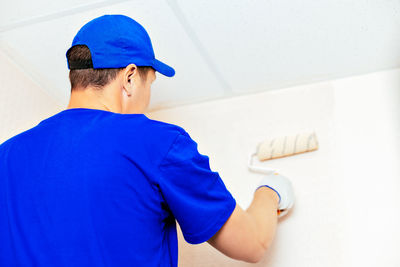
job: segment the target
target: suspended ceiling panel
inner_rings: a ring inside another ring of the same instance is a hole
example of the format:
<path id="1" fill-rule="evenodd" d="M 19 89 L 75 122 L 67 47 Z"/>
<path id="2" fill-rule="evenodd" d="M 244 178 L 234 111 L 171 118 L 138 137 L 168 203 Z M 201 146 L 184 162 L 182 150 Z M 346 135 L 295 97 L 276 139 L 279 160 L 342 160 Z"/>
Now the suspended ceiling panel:
<path id="1" fill-rule="evenodd" d="M 209 69 L 206 63 L 172 11 L 165 1 L 157 1 L 131 1 L 78 13 L 73 15 L 67 15 L 60 18 L 31 24 L 2 32 L 2 48 L 15 60 L 36 80 L 46 88 L 54 96 L 66 104 L 70 94 L 70 87 L 68 77 L 68 72 L 65 54 L 78 30 L 87 22 L 96 17 L 105 14 L 122 14 L 127 15 L 135 19 L 145 27 L 151 37 L 156 57 L 175 68 L 176 74 L 172 79 L 157 73 L 157 79 L 152 87 L 152 97 L 149 110 L 191 102 L 220 97 L 224 94 L 224 90 L 217 78 Z"/>
<path id="2" fill-rule="evenodd" d="M 221 0 L 211 2 L 178 0 L 169 2 L 177 11 L 178 17 L 182 16 L 190 26 L 192 31 L 203 44 L 207 54 L 214 60 L 232 90 L 237 93 L 246 93 L 307 82 L 351 75 L 400 66 L 400 1 L 336 0 L 332 1 L 296 0 L 264 1 Z"/>
<path id="3" fill-rule="evenodd" d="M 67 10 L 74 9 L 78 9 L 88 5 L 102 5 L 100 4 L 108 1 L 90 0 L 84 0 L 86 1 L 78 0 L 59 1 L 49 0 L 31 1 L 21 0 L 12 0 L 14 1 L 9 1 L 5 4 L 2 5 L 7 7 L 0 10 L 0 25 L 3 27 L 7 26 L 7 28 L 20 24 L 27 20 L 31 19 L 38 18 Z"/>

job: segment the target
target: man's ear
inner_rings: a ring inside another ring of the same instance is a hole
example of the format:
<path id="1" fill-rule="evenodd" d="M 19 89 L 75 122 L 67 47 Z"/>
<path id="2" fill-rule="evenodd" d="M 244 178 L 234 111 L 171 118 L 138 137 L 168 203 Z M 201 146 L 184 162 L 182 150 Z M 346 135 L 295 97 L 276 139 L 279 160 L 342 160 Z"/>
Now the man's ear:
<path id="1" fill-rule="evenodd" d="M 128 95 L 132 94 L 131 93 L 131 87 L 132 89 L 134 75 L 135 75 L 137 71 L 137 67 L 134 63 L 130 64 L 123 70 L 123 86 L 124 90 L 126 90 Z"/>

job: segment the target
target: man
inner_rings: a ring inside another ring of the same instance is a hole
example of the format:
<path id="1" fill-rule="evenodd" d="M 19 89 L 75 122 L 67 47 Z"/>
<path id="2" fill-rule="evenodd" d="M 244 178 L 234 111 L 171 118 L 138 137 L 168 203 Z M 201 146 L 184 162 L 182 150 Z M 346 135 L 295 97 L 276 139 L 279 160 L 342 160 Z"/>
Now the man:
<path id="1" fill-rule="evenodd" d="M 0 147 L 0 266 L 177 266 L 178 261 L 176 220 L 180 226 L 185 240 L 192 244 L 198 244 L 206 241 L 227 256 L 247 262 L 258 262 L 273 239 L 278 217 L 277 210 L 288 210 L 293 200 L 290 184 L 282 175 L 271 175 L 264 177 L 256 189 L 253 202 L 246 211 L 241 208 L 227 189 L 218 173 L 210 169 L 208 156 L 200 154 L 197 149 L 197 144 L 184 129 L 176 125 L 150 119 L 143 114 L 149 104 L 151 83 L 156 79 L 155 71 L 172 78 L 175 73 L 174 69 L 156 59 L 149 36 L 140 24 L 125 15 L 104 15 L 89 22 L 80 29 L 66 54 L 70 71 L 71 97 L 68 108 L 42 121 L 38 125 L 7 140 Z"/>

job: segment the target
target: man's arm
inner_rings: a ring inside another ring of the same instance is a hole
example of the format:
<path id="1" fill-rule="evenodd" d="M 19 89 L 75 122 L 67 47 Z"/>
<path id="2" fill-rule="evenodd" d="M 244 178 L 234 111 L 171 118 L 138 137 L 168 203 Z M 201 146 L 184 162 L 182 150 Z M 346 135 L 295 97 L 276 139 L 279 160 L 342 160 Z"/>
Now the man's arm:
<path id="1" fill-rule="evenodd" d="M 277 223 L 277 213 L 279 198 L 275 191 L 267 187 L 262 187 L 256 190 L 252 203 L 245 211 L 237 204 L 233 212 L 227 221 L 216 234 L 207 241 L 208 243 L 227 256 L 235 259 L 253 263 L 259 262 L 262 258 L 265 252 L 269 247 L 274 237 Z"/>

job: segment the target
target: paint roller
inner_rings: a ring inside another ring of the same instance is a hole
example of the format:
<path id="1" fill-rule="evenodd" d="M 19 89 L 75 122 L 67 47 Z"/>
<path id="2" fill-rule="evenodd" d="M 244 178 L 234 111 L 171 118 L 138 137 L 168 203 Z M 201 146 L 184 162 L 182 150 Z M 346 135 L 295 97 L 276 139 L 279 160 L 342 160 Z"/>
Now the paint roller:
<path id="1" fill-rule="evenodd" d="M 248 164 L 249 169 L 255 172 L 259 172 L 271 175 L 271 174 L 278 175 L 278 170 L 273 168 L 263 167 L 256 166 L 252 164 L 253 157 L 257 156 L 258 160 L 262 161 L 285 157 L 297 154 L 313 151 L 318 149 L 318 141 L 315 132 L 304 132 L 299 134 L 280 137 L 276 137 L 272 139 L 268 139 L 258 144 L 257 148 L 255 152 L 250 154 Z M 287 203 L 282 203 L 279 205 L 286 208 L 279 208 L 277 212 L 279 218 L 286 214 L 293 204 L 293 199 Z M 284 177 L 280 178 L 287 183 L 291 183 L 288 179 Z M 291 186 L 285 186 L 291 192 Z M 261 185 L 265 185 L 265 181 L 261 181 Z M 289 195 L 293 194 L 292 191 Z M 268 181 L 271 182 L 270 178 Z"/>
<path id="2" fill-rule="evenodd" d="M 318 141 L 316 136 L 315 131 L 311 132 L 307 132 L 299 133 L 295 135 L 291 135 L 278 137 L 267 139 L 260 143 L 258 145 L 255 152 L 251 153 L 249 157 L 248 164 L 249 169 L 255 172 L 259 172 L 269 174 L 279 171 L 276 169 L 265 167 L 261 167 L 253 165 L 253 160 L 254 156 L 257 156 L 258 160 L 262 161 L 285 157 L 297 154 L 313 151 L 318 149 Z"/>

